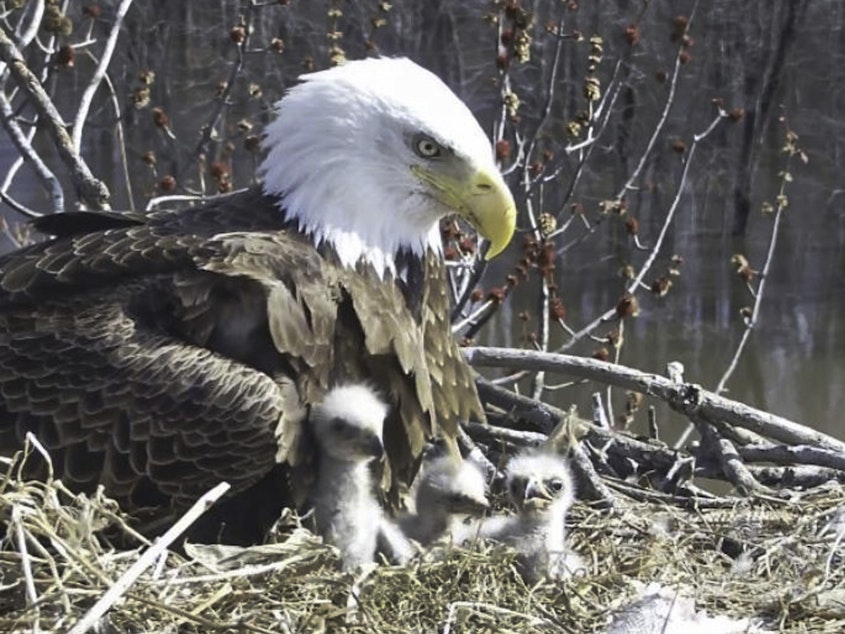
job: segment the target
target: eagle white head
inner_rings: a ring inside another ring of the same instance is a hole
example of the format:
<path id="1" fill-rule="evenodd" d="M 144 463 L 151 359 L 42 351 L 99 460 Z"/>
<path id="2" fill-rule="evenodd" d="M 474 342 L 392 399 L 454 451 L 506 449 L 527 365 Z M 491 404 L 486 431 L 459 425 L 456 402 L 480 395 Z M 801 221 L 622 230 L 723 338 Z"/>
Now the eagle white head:
<path id="1" fill-rule="evenodd" d="M 266 128 L 265 145 L 269 153 L 259 168 L 266 194 L 280 197 L 280 205 L 317 244 L 328 242 L 334 247 L 343 265 L 353 267 L 360 261 L 371 263 L 379 274 L 396 273 L 395 254 L 403 249 L 422 257 L 428 249 L 440 251 L 439 219 L 455 213 L 465 219 L 490 241 L 489 258 L 504 250 L 515 228 L 515 207 L 513 198 L 496 166 L 490 142 L 465 104 L 435 75 L 406 59 L 381 58 L 353 61 L 331 69 L 305 75 L 277 105 L 277 118 Z"/>

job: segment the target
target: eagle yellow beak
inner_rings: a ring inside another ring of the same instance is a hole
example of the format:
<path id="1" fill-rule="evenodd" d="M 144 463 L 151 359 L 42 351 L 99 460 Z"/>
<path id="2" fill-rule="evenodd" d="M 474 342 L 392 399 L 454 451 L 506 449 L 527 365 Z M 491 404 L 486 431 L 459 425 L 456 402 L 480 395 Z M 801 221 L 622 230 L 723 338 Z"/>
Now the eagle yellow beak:
<path id="1" fill-rule="evenodd" d="M 486 254 L 486 259 L 491 259 L 503 251 L 509 243 L 515 230 L 516 216 L 516 209 L 513 197 L 502 176 L 496 171 L 479 170 L 472 177 L 468 190 L 463 199 L 463 205 L 457 210 L 468 222 L 474 226 L 480 235 L 490 241 L 490 246 Z"/>
<path id="2" fill-rule="evenodd" d="M 433 195 L 472 225 L 480 235 L 491 243 L 486 255 L 486 259 L 491 259 L 503 251 L 509 243 L 515 230 L 516 218 L 516 209 L 514 199 L 501 174 L 495 169 L 476 169 L 472 171 L 455 170 L 458 174 L 454 172 L 435 171 L 416 166 L 411 168 L 418 178 L 431 186 L 433 190 Z"/>

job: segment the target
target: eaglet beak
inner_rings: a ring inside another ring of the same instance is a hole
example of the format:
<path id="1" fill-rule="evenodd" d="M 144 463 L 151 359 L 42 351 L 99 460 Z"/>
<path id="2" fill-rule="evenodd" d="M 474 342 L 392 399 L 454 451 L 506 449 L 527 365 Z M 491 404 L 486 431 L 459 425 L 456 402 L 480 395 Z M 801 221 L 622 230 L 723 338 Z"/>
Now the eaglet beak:
<path id="1" fill-rule="evenodd" d="M 480 499 L 468 496 L 462 496 L 461 499 L 456 501 L 455 508 L 455 513 L 462 513 L 476 517 L 481 516 L 490 508 L 489 502 L 485 499 Z"/>
<path id="2" fill-rule="evenodd" d="M 480 235 L 491 243 L 485 258 L 490 260 L 504 250 L 510 241 L 515 230 L 516 216 L 516 209 L 513 197 L 501 174 L 494 169 L 482 168 L 458 176 L 450 173 L 433 172 L 420 168 L 414 170 L 419 178 L 432 186 L 434 190 L 434 195 L 472 225 Z"/>
<path id="3" fill-rule="evenodd" d="M 524 497 L 522 501 L 522 507 L 527 510 L 533 510 L 537 511 L 544 510 L 550 505 L 551 497 L 545 486 L 540 482 L 530 478 L 527 484 L 524 493 Z"/>

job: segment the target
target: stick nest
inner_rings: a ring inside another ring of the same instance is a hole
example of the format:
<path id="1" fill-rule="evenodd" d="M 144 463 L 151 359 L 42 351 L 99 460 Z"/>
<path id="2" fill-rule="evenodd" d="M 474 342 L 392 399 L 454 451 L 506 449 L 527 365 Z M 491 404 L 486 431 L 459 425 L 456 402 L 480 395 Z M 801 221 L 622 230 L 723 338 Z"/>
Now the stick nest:
<path id="1" fill-rule="evenodd" d="M 270 543 L 250 548 L 186 544 L 181 552 L 166 551 L 154 567 L 148 568 L 98 624 L 98 632 L 293 632 L 297 631 L 602 632 L 614 610 L 631 601 L 648 581 L 679 589 L 695 600 L 696 610 L 754 620 L 771 630 L 827 632 L 845 631 L 842 537 L 845 532 L 845 495 L 837 484 L 796 495 L 790 501 L 737 498 L 733 509 L 682 509 L 662 503 L 644 503 L 627 498 L 613 511 L 576 503 L 569 517 L 571 542 L 590 568 L 565 581 L 526 585 L 515 568 L 515 553 L 502 545 L 480 543 L 468 548 L 439 545 L 406 567 L 379 565 L 355 575 L 340 571 L 338 553 L 301 526 L 295 516 L 283 516 Z M 0 553 L 0 630 L 8 632 L 68 631 L 121 576 L 148 546 L 114 502 L 102 495 L 87 496 L 70 493 L 59 481 L 25 481 L 11 465 L 0 487 L 0 511 L 6 530 Z M 110 546 L 114 535 L 136 540 L 137 549 L 120 550 Z"/>

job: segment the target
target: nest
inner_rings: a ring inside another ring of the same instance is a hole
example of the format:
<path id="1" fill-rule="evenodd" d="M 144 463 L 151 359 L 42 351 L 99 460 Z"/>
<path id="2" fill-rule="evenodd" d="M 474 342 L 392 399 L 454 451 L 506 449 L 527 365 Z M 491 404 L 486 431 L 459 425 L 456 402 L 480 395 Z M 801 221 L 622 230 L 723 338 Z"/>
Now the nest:
<path id="1" fill-rule="evenodd" d="M 569 516 L 571 544 L 588 563 L 588 569 L 564 581 L 527 585 L 516 570 L 515 553 L 502 545 L 479 543 L 466 548 L 439 544 L 406 567 L 375 565 L 354 575 L 340 570 L 338 553 L 300 525 L 295 515 L 285 515 L 277 526 L 271 543 L 250 548 L 186 544 L 177 552 L 153 545 L 132 531 L 129 519 L 104 495 L 85 496 L 69 492 L 59 480 L 25 481 L 11 460 L 0 490 L 0 513 L 7 528 L 0 556 L 0 630 L 8 632 L 54 631 L 155 632 L 437 631 L 442 632 L 604 632 L 613 613 L 632 601 L 649 581 L 677 590 L 694 599 L 697 611 L 753 620 L 770 630 L 828 632 L 845 631 L 842 540 L 845 533 L 845 495 L 838 484 L 821 487 L 786 500 L 737 498 L 734 508 L 684 509 L 661 502 L 641 502 L 621 495 L 614 510 L 576 503 Z M 138 543 L 135 549 L 117 550 L 108 537 L 117 533 Z"/>

